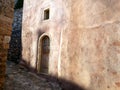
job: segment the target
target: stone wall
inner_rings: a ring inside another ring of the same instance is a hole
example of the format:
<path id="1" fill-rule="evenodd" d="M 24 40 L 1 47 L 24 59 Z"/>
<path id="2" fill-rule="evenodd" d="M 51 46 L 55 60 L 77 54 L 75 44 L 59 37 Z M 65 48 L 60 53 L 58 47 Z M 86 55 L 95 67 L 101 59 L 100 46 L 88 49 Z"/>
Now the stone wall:
<path id="1" fill-rule="evenodd" d="M 55 1 L 43 0 L 39 0 L 29 1 L 29 2 L 25 0 L 24 3 L 23 16 L 22 33 L 22 62 L 20 63 L 23 63 L 31 69 L 35 69 L 40 67 L 39 65 L 40 59 L 37 58 L 41 55 L 37 53 L 39 52 L 38 47 L 40 47 L 40 45 L 38 45 L 43 37 L 46 36 L 48 36 L 50 39 L 50 43 L 49 66 L 49 74 L 57 76 L 58 72 L 58 67 L 57 62 L 58 64 L 59 50 L 60 41 L 61 29 L 63 29 L 64 28 L 65 18 L 67 18 L 61 15 L 64 15 L 64 11 L 66 14 L 66 9 L 64 10 L 62 9 L 66 7 L 61 7 L 64 2 L 60 1 Z M 44 20 L 44 10 L 49 8 L 50 9 L 50 13 L 51 15 L 49 19 L 50 20 Z M 64 22 L 62 22 L 63 20 Z"/>
<path id="2" fill-rule="evenodd" d="M 3 88 L 4 83 L 5 79 L 5 70 L 6 66 L 7 52 L 9 47 L 10 35 L 11 37 L 12 23 L 13 14 L 14 8 L 13 10 L 14 4 L 14 0 L 0 0 L 0 90 L 4 89 Z"/>
<path id="3" fill-rule="evenodd" d="M 86 90 L 120 90 L 120 16 L 120 1 L 116 0 L 72 0 L 71 9 L 71 16 L 70 21 L 72 22 L 68 25 L 71 27 L 69 27 L 64 30 L 63 29 L 62 38 L 61 55 L 60 76 L 65 79 L 66 79 L 71 82 L 74 83 L 80 87 L 82 87 Z"/>
<path id="4" fill-rule="evenodd" d="M 22 57 L 23 61 L 26 62 L 27 66 L 32 67 L 30 68 L 36 69 L 37 65 L 39 61 L 38 56 L 38 44 L 39 39 L 46 35 L 50 37 L 50 45 L 49 66 L 49 75 L 60 78 L 64 81 L 69 82 L 78 86 L 78 89 L 73 88 L 69 84 L 66 90 L 120 90 L 120 64 L 119 66 L 120 60 L 120 16 L 120 1 L 116 0 L 40 0 L 28 1 L 26 0 L 24 4 L 23 18 L 22 39 L 22 48 L 23 46 Z M 44 10 L 48 8 L 50 9 L 50 20 L 43 20 L 44 14 Z M 67 86 L 66 84 L 63 85 Z"/>
<path id="5" fill-rule="evenodd" d="M 14 13 L 14 17 L 13 26 L 12 25 L 13 29 L 12 27 L 12 32 L 10 44 L 10 47 L 8 51 L 8 60 L 15 61 L 13 62 L 19 63 L 19 62 L 21 58 L 21 36 L 22 22 L 22 10 L 24 9 L 20 8 L 22 9 L 15 9 Z"/>

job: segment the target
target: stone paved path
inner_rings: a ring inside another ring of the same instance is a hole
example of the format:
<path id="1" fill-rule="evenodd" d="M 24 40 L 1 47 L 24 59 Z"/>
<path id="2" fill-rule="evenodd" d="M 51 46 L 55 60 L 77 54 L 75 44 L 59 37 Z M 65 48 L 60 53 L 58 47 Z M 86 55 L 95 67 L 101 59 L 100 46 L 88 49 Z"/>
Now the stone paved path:
<path id="1" fill-rule="evenodd" d="M 42 77 L 38 77 L 38 76 L 30 72 L 26 69 L 25 68 L 21 68 L 20 65 L 17 65 L 11 62 L 7 62 L 6 78 L 5 89 L 6 90 L 61 90 L 61 89 L 58 83 L 54 82 L 51 82 L 46 79 Z"/>

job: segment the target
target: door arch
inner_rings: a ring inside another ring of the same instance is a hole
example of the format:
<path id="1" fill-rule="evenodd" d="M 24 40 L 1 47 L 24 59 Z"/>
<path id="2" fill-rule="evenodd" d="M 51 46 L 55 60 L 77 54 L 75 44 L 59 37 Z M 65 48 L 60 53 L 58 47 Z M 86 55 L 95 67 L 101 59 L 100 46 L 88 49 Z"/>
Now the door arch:
<path id="1" fill-rule="evenodd" d="M 39 37 L 38 50 L 38 58 L 37 69 L 39 73 L 48 74 L 49 70 L 49 60 L 50 46 L 50 40 L 49 36 L 45 35 L 43 36 L 40 38 Z"/>

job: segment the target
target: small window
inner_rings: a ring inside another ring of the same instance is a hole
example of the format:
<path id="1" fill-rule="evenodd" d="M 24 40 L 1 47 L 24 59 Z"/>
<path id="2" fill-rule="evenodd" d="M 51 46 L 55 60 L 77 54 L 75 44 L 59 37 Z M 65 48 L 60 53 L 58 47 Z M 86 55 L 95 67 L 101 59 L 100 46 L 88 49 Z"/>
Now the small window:
<path id="1" fill-rule="evenodd" d="M 45 9 L 47 10 L 44 10 L 44 20 L 50 19 L 49 18 L 49 12 L 50 14 L 49 9 Z"/>

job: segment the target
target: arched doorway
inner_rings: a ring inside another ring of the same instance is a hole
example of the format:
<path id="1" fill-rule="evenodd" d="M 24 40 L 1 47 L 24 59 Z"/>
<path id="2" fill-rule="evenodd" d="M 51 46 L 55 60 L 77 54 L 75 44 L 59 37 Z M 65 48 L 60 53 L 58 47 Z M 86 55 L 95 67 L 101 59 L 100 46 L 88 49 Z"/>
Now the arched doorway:
<path id="1" fill-rule="evenodd" d="M 39 59 L 38 62 L 38 71 L 39 73 L 48 74 L 49 68 L 49 59 L 50 45 L 50 40 L 48 36 L 46 35 L 42 37 L 41 37 L 39 41 L 39 45 L 38 48 L 39 46 L 38 50 L 39 48 L 38 59 Z"/>

